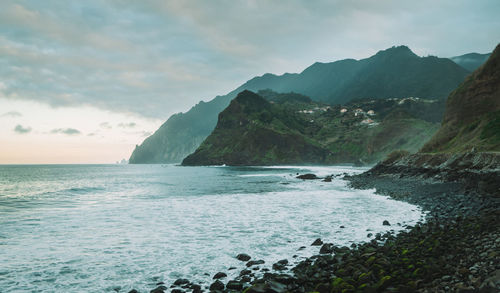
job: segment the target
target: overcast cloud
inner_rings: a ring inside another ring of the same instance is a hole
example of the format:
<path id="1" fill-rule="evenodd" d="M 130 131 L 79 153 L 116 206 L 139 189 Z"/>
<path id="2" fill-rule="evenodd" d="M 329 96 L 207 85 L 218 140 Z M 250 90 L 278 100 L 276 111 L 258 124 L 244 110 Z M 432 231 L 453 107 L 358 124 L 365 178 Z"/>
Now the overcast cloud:
<path id="1" fill-rule="evenodd" d="M 21 125 L 16 125 L 15 129 L 14 127 L 14 132 L 15 132 L 19 134 L 24 134 L 28 133 L 32 131 L 32 128 L 30 127 L 24 127 Z"/>
<path id="2" fill-rule="evenodd" d="M 143 116 L 164 119 L 174 112 L 187 110 L 199 100 L 209 100 L 219 94 L 224 94 L 256 75 L 266 73 L 299 72 L 316 61 L 332 61 L 345 58 L 364 58 L 393 45 L 406 44 L 419 55 L 453 56 L 471 52 L 489 53 L 500 40 L 500 1 L 427 0 L 421 1 L 246 1 L 223 0 L 209 1 L 97 1 L 34 1 L 2 1 L 0 16 L 0 98 L 37 100 L 55 106 L 89 105 L 113 111 L 138 113 Z"/>
<path id="3" fill-rule="evenodd" d="M 0 116 L 0 117 L 4 118 L 3 117 L 13 118 L 22 117 L 22 114 L 20 112 L 14 111 L 11 111 L 7 112 L 1 115 Z"/>
<path id="4" fill-rule="evenodd" d="M 73 128 L 57 128 L 59 129 L 54 129 L 49 133 L 53 134 L 57 134 L 74 135 L 78 135 L 82 133 L 78 130 Z"/>

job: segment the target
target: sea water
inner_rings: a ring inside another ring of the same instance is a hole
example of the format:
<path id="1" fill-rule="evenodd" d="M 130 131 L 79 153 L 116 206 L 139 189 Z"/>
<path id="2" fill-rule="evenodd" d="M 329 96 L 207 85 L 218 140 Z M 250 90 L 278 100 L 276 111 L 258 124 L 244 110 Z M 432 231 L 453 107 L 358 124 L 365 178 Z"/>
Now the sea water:
<path id="1" fill-rule="evenodd" d="M 357 190 L 349 188 L 346 181 L 335 177 L 332 182 L 296 179 L 296 174 L 311 173 L 321 176 L 359 173 L 367 169 L 350 167 L 184 167 L 172 165 L 0 165 L 0 292 L 126 292 L 134 288 L 148 293 L 159 281 L 170 285 L 176 278 L 185 278 L 208 287 L 214 274 L 222 270 L 232 276 L 246 266 L 234 257 L 240 253 L 250 254 L 254 260 L 263 259 L 266 263 L 260 266 L 270 268 L 274 262 L 286 258 L 293 264 L 319 252 L 319 247 L 309 246 L 317 238 L 342 246 L 372 240 L 366 235 L 391 230 L 397 232 L 422 219 L 424 213 L 416 206 L 374 194 L 374 190 Z M 383 220 L 388 220 L 392 226 L 383 226 Z"/>

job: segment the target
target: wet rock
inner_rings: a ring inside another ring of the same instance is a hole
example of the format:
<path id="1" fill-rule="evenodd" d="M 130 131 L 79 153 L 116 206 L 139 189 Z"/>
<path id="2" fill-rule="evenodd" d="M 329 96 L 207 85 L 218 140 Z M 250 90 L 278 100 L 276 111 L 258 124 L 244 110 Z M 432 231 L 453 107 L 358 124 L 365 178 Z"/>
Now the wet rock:
<path id="1" fill-rule="evenodd" d="M 150 293 L 164 293 L 167 289 L 167 287 L 166 287 L 162 285 L 163 286 L 158 286 L 158 287 L 150 291 Z"/>
<path id="2" fill-rule="evenodd" d="M 319 253 L 322 254 L 329 254 L 334 252 L 334 245 L 330 243 L 325 243 L 320 249 Z"/>
<path id="3" fill-rule="evenodd" d="M 326 182 L 332 182 L 332 177 L 334 176 L 330 175 L 328 176 L 327 176 L 321 181 Z"/>
<path id="4" fill-rule="evenodd" d="M 241 271 L 240 272 L 240 276 L 247 275 L 251 274 L 251 270 L 245 269 Z"/>
<path id="5" fill-rule="evenodd" d="M 186 292 L 180 289 L 173 289 L 172 288 L 171 293 L 184 293 Z"/>
<path id="6" fill-rule="evenodd" d="M 133 289 L 128 292 L 129 293 L 138 293 L 140 292 L 135 289 Z"/>
<path id="7" fill-rule="evenodd" d="M 319 238 L 318 238 L 310 245 L 313 246 L 319 246 L 323 244 L 323 241 Z"/>
<path id="8" fill-rule="evenodd" d="M 225 285 L 220 280 L 216 280 L 215 282 L 210 285 L 209 290 L 212 291 L 220 291 L 224 290 Z"/>
<path id="9" fill-rule="evenodd" d="M 288 265 L 288 260 L 284 259 L 282 260 L 281 260 L 273 264 L 272 269 L 273 267 L 273 270 L 279 271 L 287 269 L 286 268 L 287 263 Z"/>
<path id="10" fill-rule="evenodd" d="M 481 285 L 479 289 L 480 289 L 480 292 L 500 292 L 500 269 L 497 269 L 494 273 L 489 276 Z"/>
<path id="11" fill-rule="evenodd" d="M 223 272 L 220 272 L 216 273 L 213 277 L 213 279 L 219 279 L 227 277 L 227 274 Z"/>
<path id="12" fill-rule="evenodd" d="M 241 282 L 245 283 L 249 283 L 251 281 L 251 277 L 247 275 L 241 277 Z"/>
<path id="13" fill-rule="evenodd" d="M 184 279 L 180 278 L 181 279 L 177 279 L 173 284 L 177 286 L 186 285 L 184 284 L 189 284 L 189 280 L 188 279 Z"/>
<path id="14" fill-rule="evenodd" d="M 287 288 L 287 286 L 278 282 L 272 281 L 271 281 L 268 283 L 269 291 L 266 292 L 268 292 L 283 293 L 288 291 Z"/>
<path id="15" fill-rule="evenodd" d="M 255 261 L 250 261 L 246 263 L 246 266 L 249 267 L 255 265 L 263 264 L 266 262 L 263 260 L 257 260 Z"/>
<path id="16" fill-rule="evenodd" d="M 226 288 L 229 290 L 242 290 L 243 286 L 243 284 L 237 281 L 233 280 L 227 283 Z"/>
<path id="17" fill-rule="evenodd" d="M 248 293 L 265 293 L 270 291 L 268 291 L 268 287 L 267 285 L 262 283 L 257 283 L 259 284 L 255 284 L 247 289 L 245 292 Z"/>
<path id="18" fill-rule="evenodd" d="M 389 221 L 385 220 L 383 222 L 384 227 L 385 226 L 390 226 L 390 225 Z"/>
<path id="19" fill-rule="evenodd" d="M 296 177 L 297 179 L 310 180 L 318 179 L 320 178 L 315 175 L 315 174 L 308 173 L 306 174 L 300 175 Z"/>
<path id="20" fill-rule="evenodd" d="M 252 258 L 247 254 L 241 253 L 243 254 L 239 254 L 235 257 L 239 260 L 242 261 L 248 261 Z"/>
<path id="21" fill-rule="evenodd" d="M 197 292 L 201 292 L 201 286 L 196 284 L 193 284 L 191 287 L 191 288 L 193 291 L 193 293 Z"/>

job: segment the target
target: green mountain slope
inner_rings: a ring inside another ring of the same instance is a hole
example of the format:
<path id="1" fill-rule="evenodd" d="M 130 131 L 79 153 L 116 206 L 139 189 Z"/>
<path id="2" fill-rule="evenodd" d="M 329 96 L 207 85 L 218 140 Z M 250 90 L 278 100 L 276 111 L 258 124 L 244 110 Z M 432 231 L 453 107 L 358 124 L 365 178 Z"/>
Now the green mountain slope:
<path id="1" fill-rule="evenodd" d="M 182 165 L 269 165 L 294 164 L 374 163 L 396 149 L 404 149 L 412 152 L 417 151 L 439 126 L 438 121 L 441 116 L 439 102 L 412 98 L 402 99 L 375 99 L 352 102 L 344 106 L 331 107 L 326 104 L 313 102 L 300 95 L 294 94 L 279 94 L 268 90 L 259 92 L 260 96 L 250 91 L 241 92 L 220 115 L 215 129 L 193 154 L 183 160 Z"/>
<path id="2" fill-rule="evenodd" d="M 329 63 L 315 63 L 299 74 L 285 74 L 280 76 L 269 74 L 254 78 L 250 80 L 225 96 L 219 96 L 207 103 L 201 103 L 195 106 L 187 112 L 174 115 L 170 118 L 151 136 L 146 139 L 141 145 L 136 147 L 129 160 L 130 163 L 169 163 L 180 162 L 187 154 L 192 153 L 214 128 L 217 122 L 217 116 L 238 93 L 246 89 L 254 91 L 269 89 L 278 92 L 294 92 L 308 96 L 314 100 L 331 104 L 344 103 L 359 98 L 381 98 L 394 97 L 399 98 L 411 96 L 426 98 L 443 98 L 464 79 L 468 71 L 446 58 L 428 57 L 419 57 L 405 46 L 400 46 L 381 51 L 370 58 L 359 60 L 348 59 Z"/>
<path id="3" fill-rule="evenodd" d="M 485 64 L 479 68 L 472 74 L 455 90 L 450 95 L 447 100 L 446 109 L 441 128 L 426 145 L 422 148 L 422 152 L 463 152 L 473 149 L 477 151 L 500 151 L 500 45 L 498 45 Z"/>

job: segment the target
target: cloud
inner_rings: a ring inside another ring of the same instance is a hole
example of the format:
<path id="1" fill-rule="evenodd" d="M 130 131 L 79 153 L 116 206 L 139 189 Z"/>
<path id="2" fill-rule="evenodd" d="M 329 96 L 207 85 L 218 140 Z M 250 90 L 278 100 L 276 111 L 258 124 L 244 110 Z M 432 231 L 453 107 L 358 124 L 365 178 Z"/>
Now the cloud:
<path id="1" fill-rule="evenodd" d="M 112 129 L 112 127 L 110 123 L 108 122 L 103 122 L 99 124 L 100 127 L 104 129 Z"/>
<path id="2" fill-rule="evenodd" d="M 132 128 L 136 127 L 137 124 L 135 122 L 131 122 L 129 123 L 120 123 L 119 122 L 118 127 L 123 128 Z"/>
<path id="3" fill-rule="evenodd" d="M 57 134 L 74 135 L 78 135 L 82 133 L 78 130 L 73 128 L 57 128 L 59 129 L 54 129 L 49 132 L 52 134 Z"/>
<path id="4" fill-rule="evenodd" d="M 1 115 L 0 116 L 0 117 L 4 117 L 13 118 L 22 117 L 22 114 L 20 112 L 14 111 L 9 111 L 11 112 L 7 112 Z"/>
<path id="5" fill-rule="evenodd" d="M 474 51 L 487 52 L 492 50 L 500 38 L 499 0 L 469 1 L 443 0 L 438 3 L 430 0 L 414 1 L 321 0 L 315 1 L 290 0 L 286 2 L 257 0 L 251 1 L 176 1 L 150 0 L 146 1 L 94 0 L 73 2 L 49 0 L 45 1 L 21 1 L 7 0 L 2 2 L 0 13 L 0 54 L 2 61 L 0 68 L 0 98 L 36 100 L 56 107 L 89 105 L 116 112 L 135 113 L 146 117 L 166 119 L 171 113 L 187 110 L 201 99 L 208 100 L 219 94 L 225 94 L 252 77 L 266 73 L 299 72 L 316 61 L 327 62 L 349 57 L 362 58 L 393 45 L 405 44 L 421 55 L 454 56 Z"/>
<path id="6" fill-rule="evenodd" d="M 14 132 L 18 133 L 19 134 L 26 134 L 32 131 L 32 128 L 30 127 L 24 127 L 21 125 L 16 125 L 15 129 L 14 127 Z"/>

